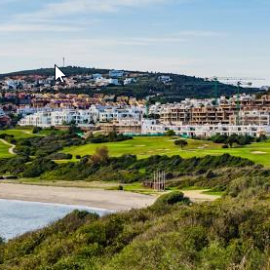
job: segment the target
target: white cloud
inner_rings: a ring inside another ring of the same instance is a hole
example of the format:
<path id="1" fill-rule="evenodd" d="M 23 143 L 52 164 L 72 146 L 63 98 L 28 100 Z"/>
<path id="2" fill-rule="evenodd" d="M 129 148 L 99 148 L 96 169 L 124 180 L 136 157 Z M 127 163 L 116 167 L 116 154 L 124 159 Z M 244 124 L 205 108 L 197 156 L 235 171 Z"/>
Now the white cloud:
<path id="1" fill-rule="evenodd" d="M 224 32 L 207 31 L 188 30 L 186 31 L 180 31 L 179 33 L 175 34 L 175 36 L 179 36 L 192 37 L 225 37 L 229 34 Z"/>
<path id="2" fill-rule="evenodd" d="M 68 32 L 72 31 L 76 31 L 80 30 L 80 28 L 68 26 L 53 25 L 39 24 L 11 24 L 7 25 L 0 25 L 0 32 L 8 32 L 6 33 L 15 32 L 64 32 L 68 31 Z"/>
<path id="3" fill-rule="evenodd" d="M 97 0 L 66 0 L 61 2 L 55 3 L 51 3 L 47 4 L 37 12 L 31 14 L 32 17 L 39 18 L 52 18 L 60 16 L 67 16 L 79 14 L 100 13 L 116 12 L 122 8 L 142 7 L 153 4 L 155 5 L 158 4 L 166 3 L 169 1 L 178 1 L 176 0 L 101 0 L 103 1 Z M 20 17 L 28 17 L 30 14 L 24 14 Z"/>

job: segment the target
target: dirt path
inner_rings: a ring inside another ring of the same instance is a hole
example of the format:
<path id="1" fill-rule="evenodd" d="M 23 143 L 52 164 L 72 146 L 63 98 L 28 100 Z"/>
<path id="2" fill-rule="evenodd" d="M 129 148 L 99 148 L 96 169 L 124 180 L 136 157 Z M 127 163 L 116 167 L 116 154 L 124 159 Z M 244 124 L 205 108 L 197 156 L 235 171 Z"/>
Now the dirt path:
<path id="1" fill-rule="evenodd" d="M 214 195 L 204 194 L 203 192 L 208 190 L 183 190 L 185 191 L 181 191 L 185 194 L 185 196 L 190 198 L 191 201 L 196 202 L 203 202 L 210 201 L 208 202 L 215 201 L 217 199 L 221 198 L 222 197 L 218 195 Z"/>
<path id="2" fill-rule="evenodd" d="M 85 206 L 104 209 L 117 211 L 128 210 L 135 208 L 142 208 L 151 205 L 155 202 L 156 198 L 157 197 L 122 191 L 112 191 L 97 189 L 76 188 L 70 187 L 63 187 L 41 186 L 18 184 L 0 183 L 0 199 L 5 199 L 37 202 L 52 203 L 71 205 L 76 205 Z"/>
<path id="3" fill-rule="evenodd" d="M 0 141 L 9 146 L 10 146 L 9 151 L 10 154 L 12 155 L 16 155 L 16 152 L 15 154 L 14 150 L 16 146 L 16 145 L 8 143 L 8 142 L 2 139 L 0 139 Z"/>

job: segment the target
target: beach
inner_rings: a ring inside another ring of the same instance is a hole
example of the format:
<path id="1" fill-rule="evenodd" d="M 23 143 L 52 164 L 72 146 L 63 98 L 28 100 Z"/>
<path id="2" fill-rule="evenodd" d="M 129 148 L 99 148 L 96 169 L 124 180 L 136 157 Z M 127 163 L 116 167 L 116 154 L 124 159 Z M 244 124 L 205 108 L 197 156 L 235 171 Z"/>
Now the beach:
<path id="1" fill-rule="evenodd" d="M 0 183 L 0 199 L 15 200 L 33 202 L 49 203 L 66 205 L 83 206 L 94 208 L 104 209 L 114 211 L 125 211 L 134 208 L 141 208 L 149 206 L 155 202 L 156 198 L 155 196 L 150 196 L 141 194 L 122 191 L 114 191 L 98 189 L 93 189 L 68 187 L 43 186 L 22 184 Z"/>

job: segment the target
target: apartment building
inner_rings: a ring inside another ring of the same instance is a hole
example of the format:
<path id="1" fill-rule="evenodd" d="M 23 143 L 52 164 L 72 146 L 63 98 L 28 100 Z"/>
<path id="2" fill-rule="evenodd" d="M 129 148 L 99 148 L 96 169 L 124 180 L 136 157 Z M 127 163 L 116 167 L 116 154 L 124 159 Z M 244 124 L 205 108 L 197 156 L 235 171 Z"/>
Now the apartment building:
<path id="1" fill-rule="evenodd" d="M 242 135 L 247 135 L 255 137 L 259 137 L 262 135 L 270 136 L 270 126 L 261 126 L 243 125 L 239 126 L 233 125 L 222 125 L 224 124 L 212 125 L 207 124 L 205 125 L 178 125 L 162 124 L 155 120 L 146 120 L 142 122 L 142 127 L 141 134 L 146 135 L 161 135 L 165 134 L 169 130 L 174 130 L 175 134 L 180 136 L 187 137 L 191 138 L 195 136 L 198 137 L 207 138 L 216 135 L 227 135 L 229 136 L 233 134 Z"/>
<path id="2" fill-rule="evenodd" d="M 82 124 L 88 124 L 93 123 L 97 121 L 97 116 L 93 111 L 89 110 L 70 110 L 66 109 L 68 110 L 46 111 L 40 111 L 30 115 L 25 116 L 25 117 L 18 122 L 18 125 L 23 126 L 36 126 L 45 128 L 46 127 L 55 126 L 59 126 L 67 124 L 73 123 L 77 125 Z"/>
<path id="3" fill-rule="evenodd" d="M 230 125 L 235 125 L 238 123 L 241 125 L 250 125 L 265 126 L 269 126 L 270 124 L 270 111 L 260 111 L 254 110 L 252 111 L 240 111 L 239 114 L 235 114 L 230 116 Z"/>
<path id="4" fill-rule="evenodd" d="M 127 120 L 141 121 L 144 111 L 142 108 L 133 107 L 127 108 L 105 107 L 92 105 L 89 109 L 85 110 L 75 109 L 59 109 L 51 110 L 46 109 L 38 111 L 34 114 L 26 115 L 24 118 L 20 120 L 18 124 L 22 126 L 37 126 L 41 127 L 58 126 L 73 123 L 77 125 L 88 124 L 94 124 L 98 122 L 105 123 L 109 123 L 114 121 Z"/>
<path id="5" fill-rule="evenodd" d="M 160 120 L 162 123 L 181 124 L 186 124 L 190 122 L 191 116 L 191 109 L 184 106 L 178 106 L 180 107 L 174 106 L 173 107 L 167 106 L 169 107 L 165 107 L 159 114 L 160 116 Z"/>
<path id="6" fill-rule="evenodd" d="M 99 122 L 104 123 L 105 123 L 122 120 L 135 120 L 137 121 L 142 119 L 144 111 L 143 109 L 136 107 L 124 108 L 108 107 L 104 107 L 103 109 L 99 111 Z"/>
<path id="7" fill-rule="evenodd" d="M 233 110 L 224 110 L 223 108 L 211 106 L 207 106 L 209 107 L 205 107 L 191 108 L 190 119 L 188 123 L 192 125 L 216 124 L 229 124 L 229 116 L 235 113 L 234 112 Z"/>
<path id="8" fill-rule="evenodd" d="M 131 120 L 118 120 L 120 121 L 115 121 L 112 123 L 101 123 L 97 125 L 97 128 L 104 132 L 105 133 L 116 132 L 120 134 L 129 135 L 140 135 L 141 133 L 142 128 L 141 121 Z"/>

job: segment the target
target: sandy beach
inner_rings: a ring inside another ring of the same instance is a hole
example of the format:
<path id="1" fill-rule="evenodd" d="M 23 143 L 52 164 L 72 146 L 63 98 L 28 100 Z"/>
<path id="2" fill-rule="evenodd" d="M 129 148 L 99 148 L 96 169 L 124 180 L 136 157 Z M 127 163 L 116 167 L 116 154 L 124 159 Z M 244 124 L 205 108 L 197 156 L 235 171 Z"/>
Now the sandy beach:
<path id="1" fill-rule="evenodd" d="M 61 187 L 41 186 L 18 184 L 0 183 L 0 199 L 19 200 L 33 202 L 54 203 L 68 205 L 76 205 L 118 211 L 122 211 L 129 210 L 133 208 L 139 208 L 146 207 L 154 203 L 157 197 L 122 191 L 112 191 L 97 189 L 76 188 L 70 187 Z"/>

